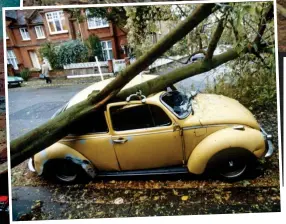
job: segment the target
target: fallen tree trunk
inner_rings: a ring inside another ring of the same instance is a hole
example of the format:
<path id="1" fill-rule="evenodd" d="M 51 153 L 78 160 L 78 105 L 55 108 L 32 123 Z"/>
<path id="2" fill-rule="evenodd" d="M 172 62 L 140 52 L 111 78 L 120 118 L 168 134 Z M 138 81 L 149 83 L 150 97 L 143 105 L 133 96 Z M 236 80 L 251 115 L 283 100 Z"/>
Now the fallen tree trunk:
<path id="1" fill-rule="evenodd" d="M 118 100 L 124 100 L 131 94 L 141 90 L 143 94 L 147 96 L 154 93 L 164 90 L 166 87 L 170 86 L 175 83 L 185 79 L 211 70 L 227 62 L 235 59 L 240 56 L 236 49 L 231 49 L 219 55 L 213 57 L 212 59 L 200 61 L 175 70 L 167 74 L 159 76 L 158 77 L 122 91 L 117 95 Z M 245 52 L 249 49 L 245 48 Z"/>
<path id="2" fill-rule="evenodd" d="M 118 76 L 100 92 L 94 92 L 89 95 L 88 99 L 75 105 L 53 119 L 18 138 L 10 142 L 10 153 L 11 167 L 13 167 L 24 161 L 36 153 L 51 145 L 67 135 L 71 125 L 87 114 L 98 109 L 112 99 L 130 80 L 155 61 L 159 57 L 161 56 L 177 42 L 180 40 L 200 23 L 216 10 L 215 4 L 200 4 L 192 13 L 192 14 L 179 24 L 176 28 L 163 38 L 143 56 L 139 58 L 136 62 L 129 66 Z"/>

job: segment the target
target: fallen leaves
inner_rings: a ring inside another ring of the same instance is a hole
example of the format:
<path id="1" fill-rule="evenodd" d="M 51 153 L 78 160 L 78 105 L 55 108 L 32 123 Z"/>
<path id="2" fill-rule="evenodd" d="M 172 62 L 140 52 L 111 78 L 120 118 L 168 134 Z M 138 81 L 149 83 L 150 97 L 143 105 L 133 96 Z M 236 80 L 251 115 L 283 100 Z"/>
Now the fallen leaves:
<path id="1" fill-rule="evenodd" d="M 179 195 L 178 191 L 177 191 L 174 189 L 172 189 L 174 195 L 178 196 Z"/>
<path id="2" fill-rule="evenodd" d="M 154 196 L 153 199 L 155 201 L 159 200 L 160 197 L 158 196 Z"/>
<path id="3" fill-rule="evenodd" d="M 182 199 L 180 200 L 185 201 L 189 199 L 189 197 L 185 195 L 180 198 Z"/>
<path id="4" fill-rule="evenodd" d="M 119 204 L 123 204 L 124 202 L 123 198 L 117 198 L 114 200 L 114 204 L 119 205 Z"/>

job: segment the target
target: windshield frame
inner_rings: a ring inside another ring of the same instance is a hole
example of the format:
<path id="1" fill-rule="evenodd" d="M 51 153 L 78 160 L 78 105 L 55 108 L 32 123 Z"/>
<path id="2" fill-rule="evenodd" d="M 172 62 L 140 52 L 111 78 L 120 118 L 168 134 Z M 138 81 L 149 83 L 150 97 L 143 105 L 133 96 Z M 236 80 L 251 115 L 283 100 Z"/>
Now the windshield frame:
<path id="1" fill-rule="evenodd" d="M 171 107 L 166 103 L 165 102 L 162 98 L 165 96 L 167 95 L 165 94 L 169 94 L 173 92 L 178 92 L 188 97 L 189 98 L 188 96 L 177 90 L 174 91 L 161 93 L 163 94 L 160 95 L 160 102 L 170 111 L 179 119 L 182 120 L 188 117 L 192 112 L 193 111 L 192 106 L 189 108 L 192 108 L 188 110 L 188 113 L 185 113 L 185 114 L 181 116 L 176 113 L 173 109 L 172 107 Z"/>

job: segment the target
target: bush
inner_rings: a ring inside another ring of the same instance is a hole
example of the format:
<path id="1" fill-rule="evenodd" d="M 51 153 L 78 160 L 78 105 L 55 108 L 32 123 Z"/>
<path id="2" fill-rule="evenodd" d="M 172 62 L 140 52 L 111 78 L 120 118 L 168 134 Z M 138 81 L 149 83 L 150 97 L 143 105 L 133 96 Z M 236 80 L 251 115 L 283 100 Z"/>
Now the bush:
<path id="1" fill-rule="evenodd" d="M 88 60 L 88 50 L 86 46 L 79 40 L 72 40 L 65 42 L 57 46 L 52 43 L 49 42 L 44 44 L 40 49 L 40 53 L 43 58 L 47 58 L 50 64 L 53 69 L 62 69 L 64 65 L 74 63 L 87 62 Z"/>
<path id="2" fill-rule="evenodd" d="M 57 51 L 57 56 L 58 64 L 62 67 L 65 65 L 73 63 L 77 63 L 86 62 L 88 61 L 88 50 L 86 46 L 79 40 L 70 40 L 58 46 Z"/>
<path id="3" fill-rule="evenodd" d="M 30 70 L 26 68 L 25 68 L 20 72 L 20 76 L 25 80 L 23 81 L 26 81 L 30 78 L 31 74 Z"/>
<path id="4" fill-rule="evenodd" d="M 59 63 L 58 62 L 57 54 L 56 50 L 56 46 L 53 44 L 49 42 L 43 44 L 40 49 L 39 51 L 42 57 L 48 59 L 48 60 L 50 64 L 53 69 L 60 69 L 61 67 Z"/>
<path id="5" fill-rule="evenodd" d="M 246 61 L 235 61 L 231 63 L 232 69 L 230 73 L 220 76 L 216 77 L 213 84 L 207 83 L 205 91 L 211 93 L 219 94 L 227 96 L 236 99 L 241 103 L 253 111 L 263 108 L 273 109 L 276 108 L 276 80 L 275 63 L 265 68 L 265 62 L 269 65 L 266 59 L 263 63 L 256 59 L 249 60 L 249 57 Z M 274 60 L 272 56 L 268 61 Z"/>
<path id="6" fill-rule="evenodd" d="M 88 53 L 89 59 L 89 61 L 95 61 L 95 56 L 97 56 L 99 61 L 103 61 L 104 59 L 102 49 L 101 42 L 99 38 L 95 35 L 93 34 L 88 37 L 88 38 L 85 42 L 85 44 L 88 49 L 89 55 Z"/>

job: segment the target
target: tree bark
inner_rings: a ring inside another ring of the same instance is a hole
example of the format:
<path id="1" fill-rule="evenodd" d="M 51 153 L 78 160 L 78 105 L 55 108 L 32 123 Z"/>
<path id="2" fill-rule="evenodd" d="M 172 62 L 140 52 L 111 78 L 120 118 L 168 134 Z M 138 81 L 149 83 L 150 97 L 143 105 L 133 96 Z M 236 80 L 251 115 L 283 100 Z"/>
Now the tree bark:
<path id="1" fill-rule="evenodd" d="M 91 112 L 95 111 L 116 96 L 119 91 L 134 77 L 151 64 L 159 57 L 165 53 L 169 49 L 178 41 L 182 39 L 187 34 L 192 30 L 201 22 L 216 10 L 215 4 L 201 4 L 193 11 L 191 15 L 179 24 L 176 28 L 163 38 L 143 56 L 139 58 L 136 62 L 129 66 L 100 92 L 92 92 L 87 99 L 82 102 L 75 105 L 53 119 L 18 138 L 10 142 L 10 153 L 11 167 L 13 167 L 24 161 L 33 155 L 51 145 L 67 135 L 71 125 L 78 120 Z"/>
<path id="2" fill-rule="evenodd" d="M 224 19 L 221 19 L 218 24 L 216 29 L 212 37 L 208 47 L 208 50 L 205 57 L 207 60 L 212 58 L 215 50 L 223 32 L 225 26 L 224 23 Z"/>
<path id="3" fill-rule="evenodd" d="M 156 78 L 135 86 L 122 91 L 117 95 L 117 100 L 125 100 L 127 96 L 140 90 L 141 90 L 143 94 L 147 96 L 154 93 L 164 90 L 166 87 L 170 86 L 175 83 L 190 77 L 206 72 L 223 64 L 227 62 L 235 59 L 240 56 L 236 49 L 231 49 L 223 53 L 212 58 L 212 59 L 200 61 L 200 62 L 193 63 L 184 67 L 176 69 L 169 73 L 164 75 L 161 75 Z M 249 50 L 246 46 L 245 51 Z"/>

